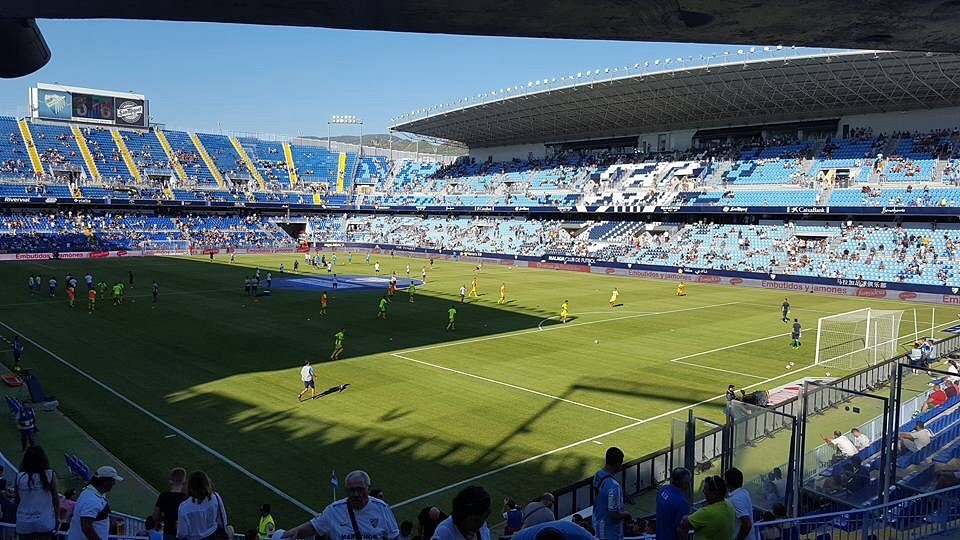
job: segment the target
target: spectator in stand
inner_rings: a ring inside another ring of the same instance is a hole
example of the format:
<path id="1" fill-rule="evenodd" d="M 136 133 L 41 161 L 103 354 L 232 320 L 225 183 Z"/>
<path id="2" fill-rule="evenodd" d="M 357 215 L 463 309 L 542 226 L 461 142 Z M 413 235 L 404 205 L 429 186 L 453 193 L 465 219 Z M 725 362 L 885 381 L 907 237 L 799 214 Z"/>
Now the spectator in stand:
<path id="1" fill-rule="evenodd" d="M 854 456 L 858 453 L 858 451 L 853 442 L 838 430 L 835 430 L 832 439 L 825 437 L 823 439 L 827 444 L 835 449 L 836 453 L 833 459 L 841 459 Z"/>
<path id="2" fill-rule="evenodd" d="M 934 389 L 921 409 L 923 413 L 942 407 L 947 402 L 948 397 L 945 391 L 946 383 L 939 383 Z"/>
<path id="3" fill-rule="evenodd" d="M 447 515 L 436 507 L 426 507 L 419 512 L 418 517 L 418 537 L 425 540 L 432 538 L 434 532 L 439 523 L 446 519 Z"/>
<path id="4" fill-rule="evenodd" d="M 726 499 L 727 489 L 724 480 L 718 476 L 709 476 L 704 479 L 702 490 L 706 502 L 701 509 L 688 516 L 682 517 L 680 527 L 677 532 L 678 538 L 688 538 L 688 531 L 694 530 L 694 540 L 709 540 L 730 539 L 734 538 L 736 514 L 732 504 Z"/>
<path id="5" fill-rule="evenodd" d="M 409 521 L 404 521 L 400 523 L 399 529 L 400 531 L 400 536 L 399 540 L 412 540 L 413 523 Z"/>
<path id="6" fill-rule="evenodd" d="M 155 521 L 162 524 L 163 528 L 164 540 L 175 540 L 177 536 L 177 519 L 180 505 L 187 499 L 187 495 L 184 491 L 184 483 L 186 479 L 186 471 L 179 467 L 171 470 L 168 481 L 168 490 L 158 496 L 152 516 Z"/>
<path id="7" fill-rule="evenodd" d="M 539 499 L 530 503 L 524 508 L 523 513 L 522 527 L 523 529 L 544 523 L 556 520 L 553 508 L 555 501 L 554 497 L 552 493 L 546 492 Z"/>
<path id="8" fill-rule="evenodd" d="M 922 421 L 918 421 L 913 431 L 899 434 L 899 443 L 901 452 L 917 452 L 921 450 L 930 443 L 933 435 L 931 431 L 927 429 Z"/>
<path id="9" fill-rule="evenodd" d="M 861 452 L 867 448 L 868 448 L 871 443 L 870 438 L 861 432 L 858 428 L 855 427 L 851 429 L 851 440 L 854 446 L 858 452 Z"/>
<path id="10" fill-rule="evenodd" d="M 592 481 L 592 487 L 596 496 L 593 508 L 592 522 L 595 533 L 600 540 L 621 540 L 624 535 L 624 522 L 630 520 L 630 514 L 624 510 L 624 499 L 621 486 L 614 476 L 622 467 L 624 456 L 623 451 L 616 447 L 611 447 L 606 452 L 604 468 L 597 472 Z"/>
<path id="11" fill-rule="evenodd" d="M 326 507 L 322 514 L 294 528 L 285 531 L 281 538 L 306 538 L 316 536 L 324 537 L 328 540 L 353 540 L 359 538 L 366 540 L 399 540 L 400 533 L 394 514 L 388 505 L 382 501 L 369 496 L 371 480 L 366 472 L 358 470 L 348 474 L 345 481 L 348 497 L 334 502 Z"/>
<path id="12" fill-rule="evenodd" d="M 530 527 L 524 529 L 513 536 L 513 540 L 591 540 L 595 537 L 582 526 L 574 521 L 562 520 L 556 520 L 543 523 Z"/>
<path id="13" fill-rule="evenodd" d="M 269 540 L 276 530 L 276 524 L 271 512 L 271 506 L 268 504 L 262 504 L 260 511 L 260 515 L 258 525 L 258 535 L 261 540 Z"/>
<path id="14" fill-rule="evenodd" d="M 216 535 L 221 537 L 225 532 L 228 538 L 233 538 L 228 528 L 228 519 L 224 504 L 220 495 L 214 489 L 209 477 L 202 471 L 197 470 L 190 473 L 187 482 L 187 498 L 179 505 L 177 520 L 177 538 L 181 540 L 200 540 L 207 539 Z"/>
<path id="15" fill-rule="evenodd" d="M 19 473 L 17 474 L 15 488 L 15 501 L 17 505 L 16 520 L 16 533 L 21 540 L 53 540 L 57 527 L 59 499 L 55 472 L 50 468 L 47 456 L 40 446 L 32 446 L 26 450 L 22 459 Z"/>
<path id="16" fill-rule="evenodd" d="M 738 468 L 730 468 L 724 474 L 724 479 L 729 491 L 729 501 L 733 506 L 736 518 L 736 534 L 733 540 L 759 540 L 759 535 L 753 521 L 754 510 L 751 495 L 743 486 L 743 474 Z"/>
<path id="17" fill-rule="evenodd" d="M 660 489 L 656 501 L 656 517 L 657 529 L 656 536 L 657 540 L 677 540 L 677 530 L 683 517 L 689 514 L 689 501 L 691 489 L 691 475 L 688 469 L 677 467 L 671 473 L 670 484 Z"/>
<path id="18" fill-rule="evenodd" d="M 59 504 L 59 512 L 60 530 L 64 531 L 68 530 L 76 505 L 79 494 L 76 489 L 70 488 L 64 492 Z"/>
<path id="19" fill-rule="evenodd" d="M 519 531 L 523 525 L 523 512 L 518 503 L 512 498 L 507 497 L 504 501 L 504 507 L 503 518 L 505 519 L 506 523 L 504 530 L 504 535 L 509 536 Z"/>
<path id="20" fill-rule="evenodd" d="M 110 508 L 106 495 L 123 479 L 112 466 L 101 466 L 97 470 L 89 485 L 82 491 L 77 501 L 68 532 L 66 540 L 107 540 L 110 528 Z"/>
<path id="21" fill-rule="evenodd" d="M 451 515 L 438 525 L 431 540 L 490 540 L 490 531 L 485 521 L 492 511 L 492 504 L 490 494 L 481 486 L 470 486 L 460 491 L 453 500 Z"/>

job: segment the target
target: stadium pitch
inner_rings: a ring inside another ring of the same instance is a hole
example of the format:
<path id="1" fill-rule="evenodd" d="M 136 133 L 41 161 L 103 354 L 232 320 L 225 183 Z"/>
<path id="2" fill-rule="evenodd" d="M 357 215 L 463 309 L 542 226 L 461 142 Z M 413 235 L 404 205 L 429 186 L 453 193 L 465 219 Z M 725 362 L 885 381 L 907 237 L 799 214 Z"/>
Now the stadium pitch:
<path id="1" fill-rule="evenodd" d="M 830 371 L 813 365 L 815 336 L 809 329 L 800 350 L 790 348 L 789 328 L 780 319 L 782 292 L 690 284 L 685 297 L 676 297 L 674 283 L 578 273 L 486 266 L 477 274 L 473 264 L 380 256 L 384 273 L 419 279 L 424 266 L 428 277 L 412 298 L 402 288 L 387 306 L 388 320 L 377 319 L 378 304 L 386 287 L 326 288 L 327 271 L 280 276 L 279 264 L 291 269 L 294 256 L 240 256 L 235 264 L 198 258 L 169 258 L 21 263 L 0 266 L 6 293 L 0 301 L 0 329 L 26 338 L 25 360 L 73 420 L 151 483 L 162 487 L 170 467 L 204 468 L 226 495 L 231 514 L 253 518 L 260 503 L 271 502 L 283 527 L 330 502 L 330 474 L 365 468 L 403 520 L 430 503 L 448 507 L 457 486 L 480 482 L 495 495 L 525 499 L 593 474 L 607 445 L 621 446 L 631 460 L 668 445 L 671 419 L 694 406 L 699 416 L 720 419 L 725 387 L 768 388 Z M 933 308 L 889 301 L 792 294 L 793 313 L 807 329 L 816 327 L 817 318 L 865 307 L 906 310 L 900 335 L 913 332 L 913 308 L 917 308 L 919 328 L 929 328 Z M 129 270 L 137 279 L 120 307 L 103 297 L 91 315 L 82 299 L 71 309 L 61 286 L 68 272 L 81 277 L 89 271 L 98 280 L 127 282 Z M 308 359 L 315 363 L 318 391 L 337 388 L 320 399 L 299 401 L 299 367 Z M 244 295 L 243 280 L 258 268 L 273 275 L 272 295 L 255 298 Z M 336 269 L 349 283 L 370 283 L 374 267 L 359 261 Z M 27 289 L 29 274 L 58 278 L 61 288 L 53 298 Z M 329 363 L 334 335 L 342 327 L 346 335 L 344 360 Z M 477 276 L 480 294 L 461 303 L 459 289 Z M 569 300 L 571 320 L 559 322 L 560 304 Z M 936 321 L 955 319 L 956 313 L 937 307 Z M 455 331 L 446 330 L 450 306 L 457 310 Z M 325 291 L 330 297 L 327 315 L 320 315 L 320 296 Z M 276 285 L 302 280 L 319 286 L 285 288 Z M 612 288 L 621 290 L 617 307 L 608 306 Z M 161 290 L 155 305 L 150 292 L 154 279 Z M 506 286 L 506 301 L 498 304 L 500 285 Z"/>

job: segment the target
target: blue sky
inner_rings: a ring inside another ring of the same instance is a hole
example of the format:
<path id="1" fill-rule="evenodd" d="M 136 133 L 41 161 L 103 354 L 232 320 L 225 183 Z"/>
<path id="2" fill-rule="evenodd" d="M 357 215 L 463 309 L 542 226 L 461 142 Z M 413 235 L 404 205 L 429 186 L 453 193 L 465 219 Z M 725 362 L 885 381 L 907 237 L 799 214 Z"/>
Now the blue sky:
<path id="1" fill-rule="evenodd" d="M 284 134 L 326 134 L 326 120 L 334 114 L 353 114 L 365 120 L 364 133 L 385 132 L 391 118 L 405 112 L 541 78 L 558 77 L 585 70 L 641 63 L 659 58 L 716 54 L 744 46 L 706 45 L 473 37 L 218 24 L 130 21 L 40 21 L 54 58 L 35 75 L 0 82 L 0 114 L 26 115 L 28 88 L 39 82 L 142 93 L 151 100 L 151 117 L 169 127 L 202 131 L 224 130 Z M 356 128 L 343 128 L 333 134 L 356 134 Z"/>

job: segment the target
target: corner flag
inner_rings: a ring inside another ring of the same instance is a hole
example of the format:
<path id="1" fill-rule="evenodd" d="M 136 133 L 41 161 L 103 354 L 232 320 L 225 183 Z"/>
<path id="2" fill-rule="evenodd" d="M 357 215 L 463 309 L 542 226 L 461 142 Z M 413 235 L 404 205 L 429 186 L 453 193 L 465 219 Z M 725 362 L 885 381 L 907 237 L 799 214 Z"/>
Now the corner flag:
<path id="1" fill-rule="evenodd" d="M 335 493 L 339 488 L 339 483 L 338 478 L 334 470 L 333 472 L 332 470 L 330 482 L 332 487 Z"/>

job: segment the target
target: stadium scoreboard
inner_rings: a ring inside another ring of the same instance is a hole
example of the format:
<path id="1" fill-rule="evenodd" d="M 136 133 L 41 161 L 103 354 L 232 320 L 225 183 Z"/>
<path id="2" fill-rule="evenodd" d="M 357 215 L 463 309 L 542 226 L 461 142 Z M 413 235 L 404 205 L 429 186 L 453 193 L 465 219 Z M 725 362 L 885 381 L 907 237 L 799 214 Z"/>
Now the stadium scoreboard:
<path id="1" fill-rule="evenodd" d="M 93 123 L 122 127 L 149 127 L 148 101 L 143 95 L 39 83 L 36 87 L 29 90 L 29 105 L 32 118 Z"/>

